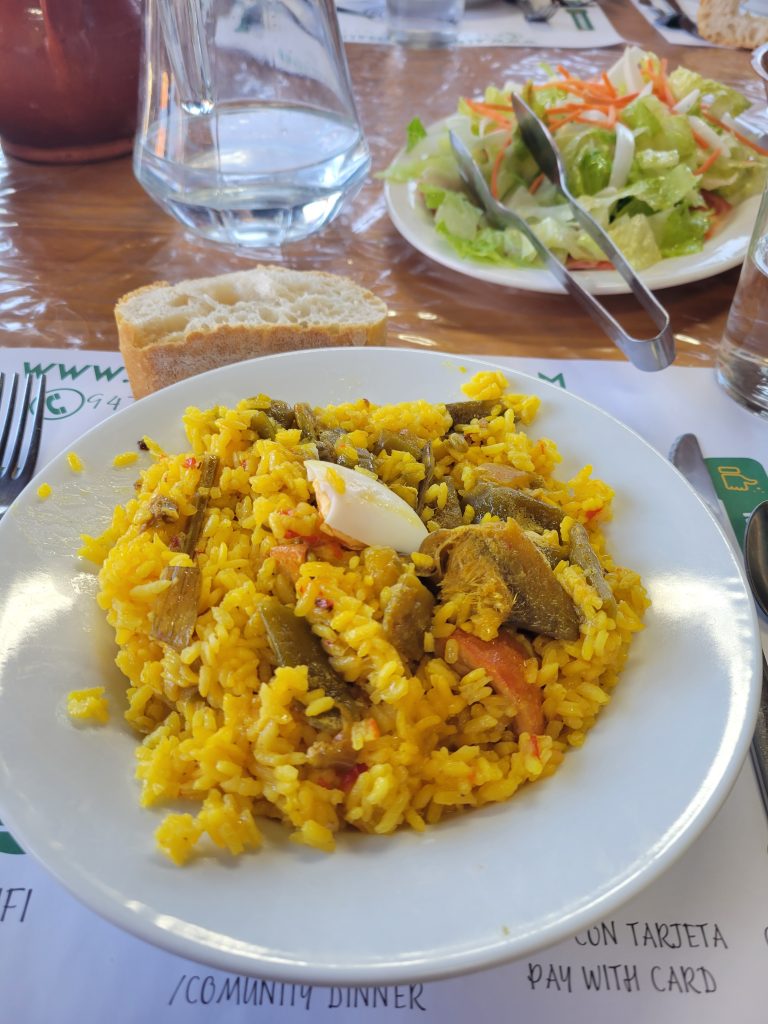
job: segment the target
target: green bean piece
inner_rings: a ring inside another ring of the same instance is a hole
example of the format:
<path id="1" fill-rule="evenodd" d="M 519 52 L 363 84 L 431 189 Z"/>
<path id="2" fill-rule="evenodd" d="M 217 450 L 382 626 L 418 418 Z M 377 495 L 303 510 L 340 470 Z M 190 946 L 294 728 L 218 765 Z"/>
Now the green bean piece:
<path id="1" fill-rule="evenodd" d="M 272 399 L 266 411 L 270 418 L 275 421 L 282 427 L 290 430 L 296 426 L 296 419 L 294 409 L 290 404 L 278 399 Z"/>
<path id="2" fill-rule="evenodd" d="M 603 604 L 603 608 L 608 615 L 615 618 L 618 609 L 615 597 L 604 576 L 602 566 L 598 557 L 591 545 L 587 531 L 581 523 L 575 523 L 571 526 L 570 535 L 570 561 L 581 567 L 587 580 L 595 589 Z"/>
<path id="3" fill-rule="evenodd" d="M 316 442 L 318 435 L 318 423 L 313 411 L 307 403 L 297 403 L 294 408 L 295 423 L 302 433 L 309 441 Z"/>
<path id="4" fill-rule="evenodd" d="M 266 413 L 262 410 L 256 410 L 251 415 L 251 427 L 260 439 L 274 439 L 279 428 L 279 424 Z"/>
<path id="5" fill-rule="evenodd" d="M 331 664 L 319 638 L 312 630 L 306 619 L 296 616 L 291 608 L 272 598 L 259 605 L 258 611 L 266 632 L 268 642 L 278 665 L 294 667 L 306 664 L 310 689 L 319 688 L 339 706 L 356 718 L 361 717 L 364 705 L 351 686 L 336 673 Z"/>
<path id="6" fill-rule="evenodd" d="M 424 477 L 420 483 L 417 494 L 417 501 L 416 510 L 419 514 L 423 509 L 425 502 L 426 493 L 434 480 L 435 462 L 432 442 L 428 441 L 424 447 L 420 450 L 419 460 L 424 465 L 425 471 Z"/>
<path id="7" fill-rule="evenodd" d="M 195 504 L 195 511 L 191 517 L 186 531 L 183 549 L 185 553 L 193 557 L 206 514 L 210 491 L 214 484 L 219 464 L 218 456 L 210 454 L 204 454 L 201 461 L 201 472 L 194 498 Z"/>

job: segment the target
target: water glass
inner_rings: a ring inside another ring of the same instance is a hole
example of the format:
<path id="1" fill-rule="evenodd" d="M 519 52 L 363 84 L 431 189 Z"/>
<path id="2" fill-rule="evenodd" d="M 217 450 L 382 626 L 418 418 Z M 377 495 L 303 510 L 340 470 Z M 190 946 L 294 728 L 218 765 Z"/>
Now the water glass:
<path id="1" fill-rule="evenodd" d="M 716 374 L 719 381 L 729 394 L 748 409 L 768 417 L 768 185 L 764 193 L 718 352 Z"/>
<path id="2" fill-rule="evenodd" d="M 134 149 L 134 171 L 139 182 L 159 205 L 198 235 L 222 244 L 242 247 L 271 247 L 302 239 L 323 228 L 362 184 L 370 168 L 370 153 L 360 126 L 333 0 L 147 0 L 145 5 L 143 63 L 139 126 Z"/>
<path id="3" fill-rule="evenodd" d="M 450 45 L 456 41 L 460 23 L 464 13 L 465 0 L 387 0 L 387 8 L 389 20 L 389 35 L 392 40 L 409 46 L 426 48 Z"/>

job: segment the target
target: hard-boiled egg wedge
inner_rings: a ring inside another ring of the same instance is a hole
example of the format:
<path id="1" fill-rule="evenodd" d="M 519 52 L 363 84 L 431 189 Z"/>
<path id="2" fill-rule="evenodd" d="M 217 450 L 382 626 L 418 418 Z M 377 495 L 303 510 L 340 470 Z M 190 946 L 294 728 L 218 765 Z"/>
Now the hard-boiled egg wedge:
<path id="1" fill-rule="evenodd" d="M 345 542 L 358 546 L 388 546 L 401 553 L 410 553 L 417 550 L 429 532 L 416 512 L 401 498 L 380 481 L 357 471 L 318 460 L 306 460 L 305 465 L 308 478 L 314 488 L 319 512 L 323 519 L 323 529 Z"/>

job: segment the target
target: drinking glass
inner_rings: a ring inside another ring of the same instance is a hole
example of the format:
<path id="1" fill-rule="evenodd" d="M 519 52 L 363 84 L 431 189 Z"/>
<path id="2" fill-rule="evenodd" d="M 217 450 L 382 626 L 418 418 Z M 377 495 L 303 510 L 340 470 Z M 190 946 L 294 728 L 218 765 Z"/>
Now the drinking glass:
<path id="1" fill-rule="evenodd" d="M 762 198 L 750 241 L 718 351 L 716 372 L 718 380 L 730 395 L 747 408 L 768 418 L 768 185 Z"/>
<path id="2" fill-rule="evenodd" d="M 387 0 L 387 8 L 389 19 L 389 33 L 393 41 L 416 47 L 436 47 L 449 45 L 456 40 L 460 23 L 464 13 L 465 0 Z"/>
<path id="3" fill-rule="evenodd" d="M 145 7 L 143 61 L 139 125 L 134 150 L 134 172 L 140 183 L 160 206 L 201 237 L 226 245 L 269 248 L 305 238 L 325 226 L 362 184 L 370 168 L 370 153 L 359 122 L 333 0 L 148 0 Z"/>

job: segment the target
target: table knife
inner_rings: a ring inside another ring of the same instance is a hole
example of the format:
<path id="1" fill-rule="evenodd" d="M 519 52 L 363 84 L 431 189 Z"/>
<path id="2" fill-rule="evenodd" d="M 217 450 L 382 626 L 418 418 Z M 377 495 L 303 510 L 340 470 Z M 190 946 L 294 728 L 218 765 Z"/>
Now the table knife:
<path id="1" fill-rule="evenodd" d="M 727 534 L 728 525 L 697 438 L 688 432 L 677 439 L 670 450 L 670 460 L 694 488 L 702 500 L 725 529 Z M 762 661 L 762 687 L 757 722 L 750 749 L 751 757 L 766 813 L 768 813 L 768 665 L 763 654 Z"/>

